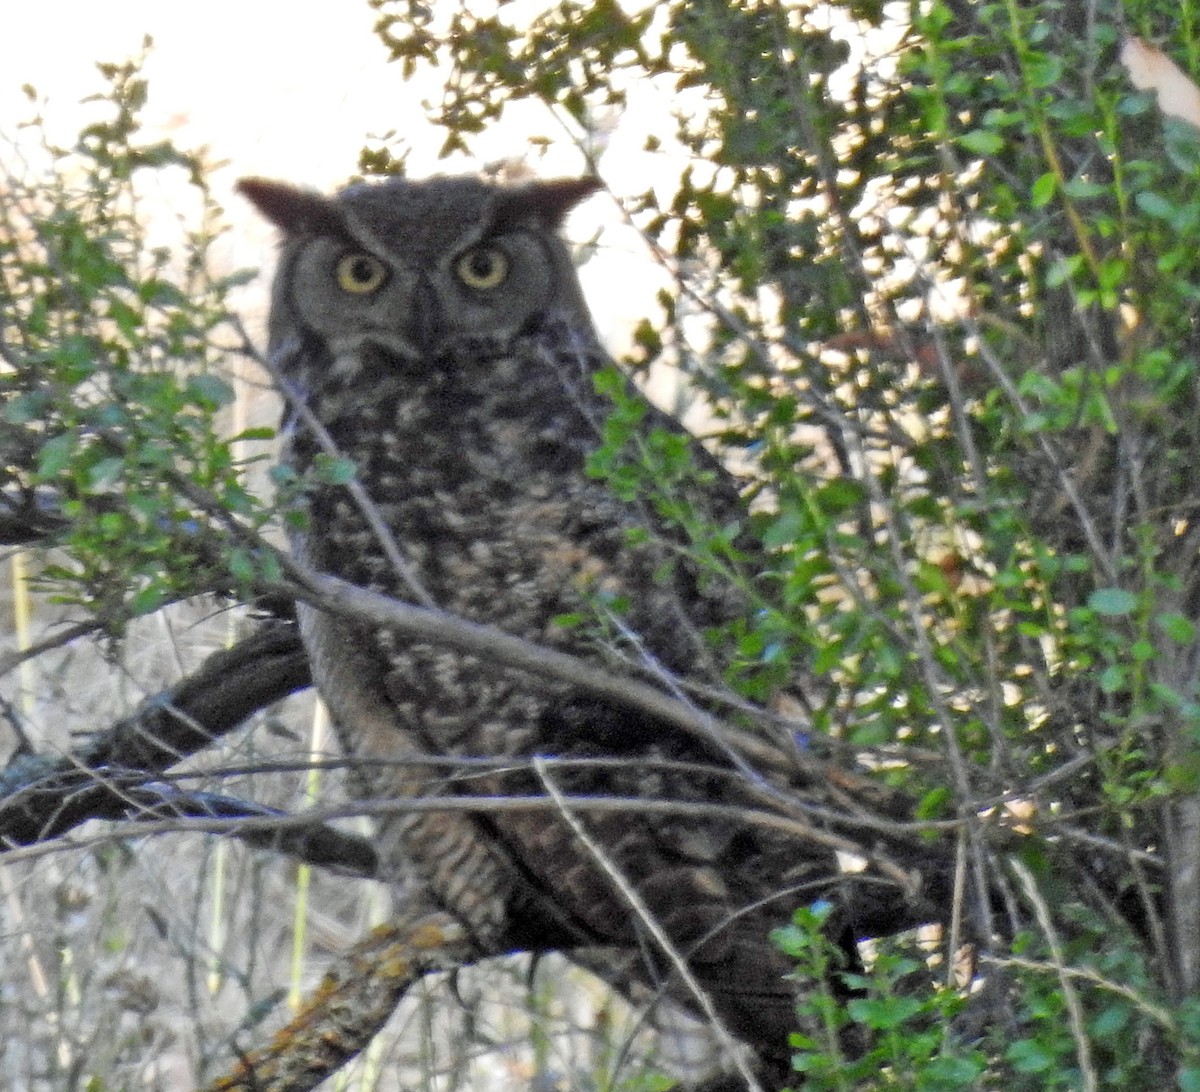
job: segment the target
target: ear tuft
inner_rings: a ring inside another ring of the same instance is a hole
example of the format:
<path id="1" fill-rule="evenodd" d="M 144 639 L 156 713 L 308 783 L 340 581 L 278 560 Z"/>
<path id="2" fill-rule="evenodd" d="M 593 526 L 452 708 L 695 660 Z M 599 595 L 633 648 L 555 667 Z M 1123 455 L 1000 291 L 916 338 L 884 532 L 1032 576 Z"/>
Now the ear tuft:
<path id="1" fill-rule="evenodd" d="M 556 179 L 527 183 L 502 192 L 497 202 L 496 220 L 501 223 L 515 223 L 521 220 L 536 220 L 551 228 L 557 228 L 571 209 L 603 186 L 599 178 L 592 177 Z"/>
<path id="2" fill-rule="evenodd" d="M 236 190 L 251 201 L 262 215 L 278 227 L 289 233 L 311 233 L 341 229 L 343 219 L 335 203 L 319 193 L 281 182 L 258 178 L 243 178 L 236 183 Z"/>

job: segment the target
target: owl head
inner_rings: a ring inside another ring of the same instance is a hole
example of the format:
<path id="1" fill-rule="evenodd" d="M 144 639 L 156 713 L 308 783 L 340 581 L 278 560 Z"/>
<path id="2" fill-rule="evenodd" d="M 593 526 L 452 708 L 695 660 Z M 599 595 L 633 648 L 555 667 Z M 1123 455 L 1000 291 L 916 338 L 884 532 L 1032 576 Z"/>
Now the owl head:
<path id="1" fill-rule="evenodd" d="M 293 339 L 309 348 L 319 345 L 333 369 L 380 352 L 401 366 L 417 366 L 453 355 L 461 345 L 492 346 L 499 352 L 550 316 L 568 316 L 590 328 L 569 254 L 557 231 L 568 210 L 599 186 L 593 178 L 550 180 L 505 187 L 473 177 L 437 177 L 423 181 L 400 179 L 354 185 L 330 197 L 280 182 L 251 178 L 240 181 L 237 188 L 284 234 L 269 323 L 272 350 Z"/>

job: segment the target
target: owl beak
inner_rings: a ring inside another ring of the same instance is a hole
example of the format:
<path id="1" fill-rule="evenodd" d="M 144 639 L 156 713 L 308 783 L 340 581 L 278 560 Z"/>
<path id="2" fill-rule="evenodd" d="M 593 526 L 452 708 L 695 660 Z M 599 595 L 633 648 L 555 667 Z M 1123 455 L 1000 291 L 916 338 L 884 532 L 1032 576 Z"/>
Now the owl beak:
<path id="1" fill-rule="evenodd" d="M 446 332 L 446 327 L 440 303 L 433 287 L 428 278 L 420 276 L 413 294 L 412 307 L 407 325 L 409 341 L 426 357 L 434 355 Z"/>

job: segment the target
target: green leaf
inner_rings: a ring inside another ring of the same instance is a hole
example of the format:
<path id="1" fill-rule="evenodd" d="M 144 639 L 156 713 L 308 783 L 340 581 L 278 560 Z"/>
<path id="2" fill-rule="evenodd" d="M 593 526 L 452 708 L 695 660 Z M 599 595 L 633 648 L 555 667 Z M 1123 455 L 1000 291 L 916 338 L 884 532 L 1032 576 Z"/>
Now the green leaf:
<path id="1" fill-rule="evenodd" d="M 611 397 L 616 397 L 625 393 L 626 383 L 624 377 L 614 365 L 598 370 L 593 377 L 593 387 L 597 393 Z"/>
<path id="2" fill-rule="evenodd" d="M 802 534 L 806 527 L 806 522 L 802 514 L 794 510 L 789 510 L 778 515 L 767 527 L 762 535 L 763 545 L 768 549 L 778 549 L 792 544 Z"/>
<path id="3" fill-rule="evenodd" d="M 48 412 L 51 396 L 48 391 L 39 389 L 24 393 L 5 403 L 3 409 L 3 419 L 10 424 L 21 425 L 43 420 Z"/>
<path id="4" fill-rule="evenodd" d="M 953 794 L 950 789 L 944 786 L 940 786 L 928 791 L 920 800 L 915 811 L 915 817 L 922 820 L 941 818 L 949 813 L 953 799 Z"/>
<path id="5" fill-rule="evenodd" d="M 1103 1038 L 1115 1034 L 1128 1025 L 1131 1015 L 1131 1011 L 1127 1005 L 1119 1004 L 1110 1004 L 1105 1007 L 1090 1021 L 1090 1030 L 1093 1035 Z"/>
<path id="6" fill-rule="evenodd" d="M 227 561 L 230 573 L 236 582 L 242 585 L 248 585 L 252 583 L 258 578 L 259 572 L 256 556 L 251 552 L 242 548 L 236 548 L 230 551 Z"/>
<path id="7" fill-rule="evenodd" d="M 276 438 L 277 433 L 274 428 L 267 426 L 259 426 L 248 428 L 231 437 L 229 442 L 250 441 L 270 441 Z"/>
<path id="8" fill-rule="evenodd" d="M 831 515 L 837 515 L 860 504 L 866 498 L 866 489 L 862 482 L 842 476 L 832 479 L 818 489 L 815 499 L 821 510 Z"/>
<path id="9" fill-rule="evenodd" d="M 1080 178 L 1073 178 L 1064 182 L 1063 189 L 1068 196 L 1078 200 L 1106 196 L 1109 192 L 1108 184 L 1095 182 Z"/>
<path id="10" fill-rule="evenodd" d="M 38 455 L 38 475 L 43 480 L 49 480 L 60 474 L 69 466 L 77 448 L 78 438 L 75 432 L 66 432 L 53 437 L 41 446 Z"/>
<path id="11" fill-rule="evenodd" d="M 258 277 L 258 271 L 242 269 L 227 275 L 214 282 L 214 287 L 222 291 L 246 285 L 254 282 Z"/>
<path id="12" fill-rule="evenodd" d="M 1003 149 L 1004 141 L 1002 135 L 990 130 L 976 129 L 960 135 L 957 139 L 957 143 L 971 153 L 982 156 L 995 155 Z"/>
<path id="13" fill-rule="evenodd" d="M 1156 622 L 1168 637 L 1182 645 L 1190 645 L 1196 637 L 1196 626 L 1191 620 L 1182 614 L 1168 612 L 1157 616 Z"/>
<path id="14" fill-rule="evenodd" d="M 314 468 L 317 477 L 322 483 L 332 485 L 346 485 L 354 479 L 356 472 L 356 466 L 352 459 L 341 457 L 335 457 L 319 452 L 314 459 Z"/>
<path id="15" fill-rule="evenodd" d="M 233 402 L 235 394 L 230 384 L 218 376 L 208 373 L 201 373 L 188 378 L 185 390 L 189 400 L 208 409 L 217 409 Z"/>
<path id="16" fill-rule="evenodd" d="M 138 591 L 133 595 L 128 604 L 128 609 L 133 616 L 139 616 L 151 613 L 159 609 L 167 599 L 166 589 L 157 581 Z"/>
<path id="17" fill-rule="evenodd" d="M 855 1021 L 875 1030 L 890 1030 L 901 1026 L 920 1011 L 922 1005 L 918 999 L 911 997 L 886 997 L 880 998 L 851 999 L 847 1004 L 847 1011 Z"/>
<path id="18" fill-rule="evenodd" d="M 1137 608 L 1138 598 L 1131 592 L 1122 588 L 1105 588 L 1096 590 L 1089 596 L 1088 603 L 1089 607 L 1098 614 L 1110 617 L 1118 617 L 1130 615 Z"/>
<path id="19" fill-rule="evenodd" d="M 1053 1066 L 1056 1058 L 1037 1042 L 1030 1039 L 1023 1039 L 1011 1043 L 1004 1054 L 1018 1071 L 1024 1073 L 1041 1073 Z"/>
<path id="20" fill-rule="evenodd" d="M 1128 676 L 1126 669 L 1121 665 L 1110 665 L 1101 672 L 1098 680 L 1101 691 L 1106 694 L 1118 693 L 1126 687 Z"/>
<path id="21" fill-rule="evenodd" d="M 1152 217 L 1170 222 L 1175 216 L 1177 211 L 1176 206 L 1158 193 L 1143 190 L 1135 195 L 1135 203 L 1140 210 Z"/>
<path id="22" fill-rule="evenodd" d="M 1046 286 L 1052 288 L 1057 287 L 1073 278 L 1082 268 L 1084 264 L 1083 256 L 1079 254 L 1074 254 L 1055 261 L 1050 267 L 1046 276 Z"/>
<path id="23" fill-rule="evenodd" d="M 94 490 L 102 490 L 115 484 L 120 478 L 125 466 L 125 460 L 121 457 L 114 456 L 99 460 L 88 469 L 88 480 L 90 488 Z"/>
<path id="24" fill-rule="evenodd" d="M 1040 176 L 1031 188 L 1031 202 L 1034 208 L 1040 208 L 1046 205 L 1054 196 L 1057 189 L 1057 176 L 1052 172 L 1046 172 Z"/>

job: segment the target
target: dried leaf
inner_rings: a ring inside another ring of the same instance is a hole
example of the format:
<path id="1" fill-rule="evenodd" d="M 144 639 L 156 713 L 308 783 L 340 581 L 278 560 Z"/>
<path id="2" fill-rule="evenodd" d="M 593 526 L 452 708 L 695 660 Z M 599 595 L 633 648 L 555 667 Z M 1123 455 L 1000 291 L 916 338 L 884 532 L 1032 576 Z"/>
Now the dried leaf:
<path id="1" fill-rule="evenodd" d="M 1140 90 L 1153 90 L 1157 96 L 1160 107 L 1164 114 L 1176 117 L 1200 128 L 1200 89 L 1165 53 L 1137 37 L 1130 37 L 1125 40 L 1120 53 L 1120 61 L 1127 71 L 1134 86 Z"/>

